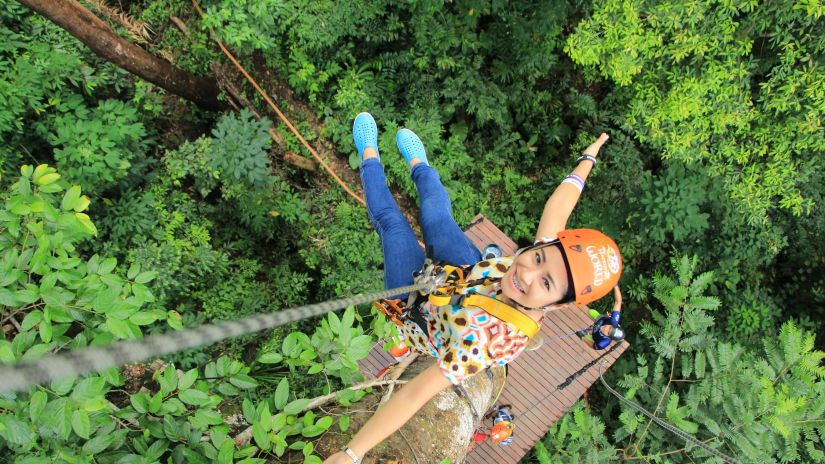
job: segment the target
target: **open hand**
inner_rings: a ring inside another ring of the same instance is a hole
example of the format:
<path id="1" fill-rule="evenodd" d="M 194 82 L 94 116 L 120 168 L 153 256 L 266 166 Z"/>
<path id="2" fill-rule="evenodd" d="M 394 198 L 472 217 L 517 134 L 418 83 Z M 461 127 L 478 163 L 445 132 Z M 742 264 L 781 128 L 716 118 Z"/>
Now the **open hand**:
<path id="1" fill-rule="evenodd" d="M 607 142 L 610 137 L 605 133 L 601 133 L 597 140 L 592 144 L 587 147 L 582 153 L 596 157 L 597 157 L 599 153 L 600 148 Z"/>

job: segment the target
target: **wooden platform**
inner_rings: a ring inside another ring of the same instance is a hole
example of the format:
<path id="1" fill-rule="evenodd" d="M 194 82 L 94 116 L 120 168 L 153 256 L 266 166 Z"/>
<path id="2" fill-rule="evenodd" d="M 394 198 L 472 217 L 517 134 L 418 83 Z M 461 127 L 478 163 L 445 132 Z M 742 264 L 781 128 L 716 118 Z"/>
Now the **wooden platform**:
<path id="1" fill-rule="evenodd" d="M 513 405 L 511 411 L 516 417 L 515 440 L 508 446 L 497 446 L 488 441 L 478 446 L 469 453 L 465 462 L 469 464 L 517 463 L 549 429 L 584 393 L 598 378 L 599 366 L 595 365 L 565 388 L 558 390 L 554 388 L 583 366 L 599 357 L 605 351 L 597 351 L 574 335 L 561 338 L 575 330 L 586 327 L 592 323 L 586 308 L 571 305 L 569 309 L 548 314 L 539 334 L 549 343 L 539 349 L 522 353 L 515 361 L 509 364 L 507 383 L 497 403 Z M 497 243 L 506 255 L 513 255 L 518 246 L 486 218 L 478 214 L 464 232 L 480 250 L 490 243 Z M 360 371 L 368 378 L 374 378 L 376 373 L 396 360 L 382 350 L 382 343 L 378 343 L 368 357 L 359 363 Z M 626 342 L 603 359 L 611 366 L 629 346 Z"/>

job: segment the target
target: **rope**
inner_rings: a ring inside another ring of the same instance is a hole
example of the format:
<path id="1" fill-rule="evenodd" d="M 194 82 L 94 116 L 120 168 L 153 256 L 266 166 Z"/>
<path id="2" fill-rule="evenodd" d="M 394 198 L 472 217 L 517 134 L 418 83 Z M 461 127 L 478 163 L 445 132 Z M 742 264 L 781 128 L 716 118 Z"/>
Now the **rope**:
<path id="1" fill-rule="evenodd" d="M 253 333 L 324 314 L 351 306 L 366 303 L 395 295 L 425 290 L 431 287 L 430 281 L 419 284 L 306 305 L 273 313 L 261 313 L 241 319 L 208 324 L 193 328 L 150 336 L 137 340 L 119 341 L 105 346 L 89 347 L 51 355 L 32 361 L 25 361 L 11 366 L 0 366 L 0 394 L 25 390 L 33 385 L 46 383 L 63 378 L 102 370 L 169 354 L 239 336 Z"/>
<path id="2" fill-rule="evenodd" d="M 626 398 L 611 387 L 604 379 L 602 375 L 602 365 L 599 366 L 599 377 L 601 382 L 607 390 L 624 404 L 641 413 L 646 416 L 658 425 L 663 428 L 693 444 L 703 449 L 709 453 L 721 459 L 725 462 L 731 464 L 738 464 L 738 461 L 710 447 L 686 432 L 659 418 L 634 402 Z"/>
<path id="3" fill-rule="evenodd" d="M 299 132 L 255 80 L 235 58 L 218 37 L 214 30 L 209 28 L 210 34 L 222 51 L 245 77 L 291 131 L 311 154 L 346 192 L 362 205 L 366 206 L 365 201 L 350 189 L 307 142 Z M 204 14 L 197 0 L 192 0 L 193 6 L 203 20 Z"/>
<path id="4" fill-rule="evenodd" d="M 619 342 L 613 344 L 609 349 L 604 352 L 598 357 L 583 366 L 577 371 L 573 373 L 565 379 L 565 381 L 560 384 L 556 387 L 558 390 L 562 390 L 568 386 L 580 376 L 587 372 L 587 371 L 606 356 L 608 355 L 618 348 L 621 344 L 620 340 Z"/>

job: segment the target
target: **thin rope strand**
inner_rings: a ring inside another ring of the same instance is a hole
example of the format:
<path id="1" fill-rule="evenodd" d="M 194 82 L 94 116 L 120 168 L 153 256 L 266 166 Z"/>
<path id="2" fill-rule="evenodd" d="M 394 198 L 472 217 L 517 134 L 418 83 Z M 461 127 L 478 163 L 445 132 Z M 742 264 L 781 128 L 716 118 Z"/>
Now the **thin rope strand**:
<path id="1" fill-rule="evenodd" d="M 362 205 L 366 206 L 364 199 L 352 191 L 326 163 L 308 143 L 291 122 L 281 111 L 264 90 L 260 87 L 256 81 L 235 58 L 230 51 L 226 48 L 213 29 L 209 28 L 210 35 L 223 52 L 252 85 L 279 117 L 310 153 L 325 169 L 346 192 Z M 197 0 L 192 0 L 193 5 L 203 20 L 204 14 Z"/>

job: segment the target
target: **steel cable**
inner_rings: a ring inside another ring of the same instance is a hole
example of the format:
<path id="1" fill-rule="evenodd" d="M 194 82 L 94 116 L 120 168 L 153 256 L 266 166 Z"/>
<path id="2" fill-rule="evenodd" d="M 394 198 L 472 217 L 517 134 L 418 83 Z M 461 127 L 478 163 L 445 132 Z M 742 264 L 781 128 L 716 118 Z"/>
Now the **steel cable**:
<path id="1" fill-rule="evenodd" d="M 629 400 L 612 388 L 604 379 L 602 375 L 602 368 L 603 364 L 599 365 L 599 378 L 604 387 L 614 396 L 627 406 L 641 413 L 663 428 L 691 443 L 692 443 L 729 464 L 737 464 L 740 462 L 733 458 L 710 447 L 706 444 L 688 433 L 657 417 L 633 401 Z"/>
<path id="2" fill-rule="evenodd" d="M 239 336 L 249 334 L 317 316 L 353 305 L 362 304 L 396 295 L 429 289 L 432 283 L 425 282 L 419 284 L 306 305 L 272 313 L 261 313 L 237 320 L 225 321 L 167 333 L 148 336 L 142 339 L 118 341 L 108 345 L 82 348 L 62 353 L 52 354 L 33 361 L 25 361 L 12 365 L 0 366 L 0 394 L 26 390 L 33 385 L 46 383 L 66 377 L 102 370 L 169 354 Z"/>

